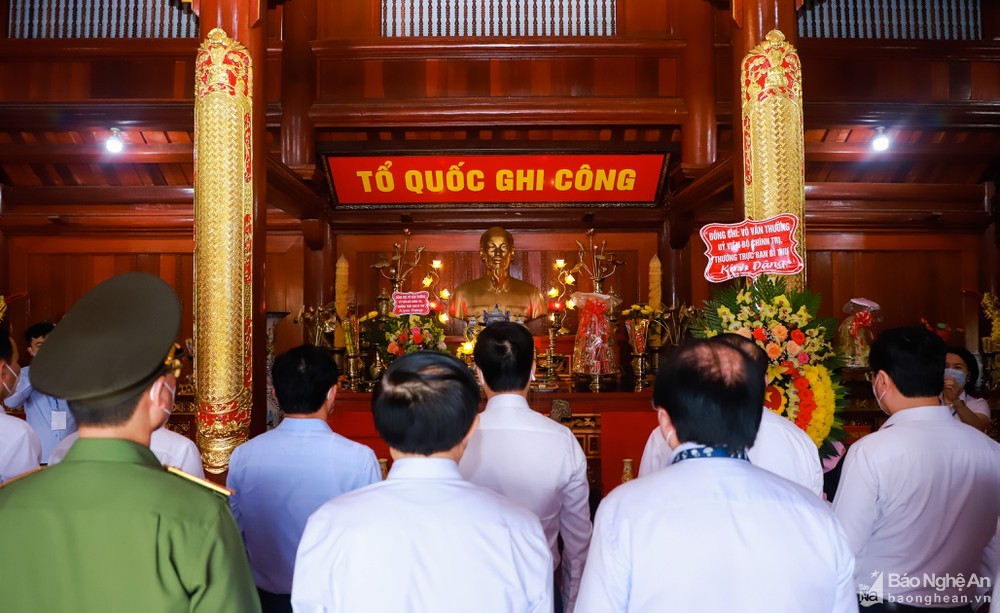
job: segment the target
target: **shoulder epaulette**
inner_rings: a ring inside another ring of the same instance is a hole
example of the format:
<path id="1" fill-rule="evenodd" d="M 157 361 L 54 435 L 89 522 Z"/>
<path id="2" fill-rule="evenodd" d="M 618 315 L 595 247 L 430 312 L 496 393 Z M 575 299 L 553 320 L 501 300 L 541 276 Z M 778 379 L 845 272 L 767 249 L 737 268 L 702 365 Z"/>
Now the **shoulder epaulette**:
<path id="1" fill-rule="evenodd" d="M 165 469 L 169 472 L 228 497 L 235 493 L 230 489 L 205 479 L 200 478 L 185 472 L 179 468 L 172 466 L 165 466 Z"/>
<path id="2" fill-rule="evenodd" d="M 48 466 L 40 466 L 2 483 L 0 483 L 0 488 L 5 487 L 17 481 L 26 477 L 42 470 Z"/>

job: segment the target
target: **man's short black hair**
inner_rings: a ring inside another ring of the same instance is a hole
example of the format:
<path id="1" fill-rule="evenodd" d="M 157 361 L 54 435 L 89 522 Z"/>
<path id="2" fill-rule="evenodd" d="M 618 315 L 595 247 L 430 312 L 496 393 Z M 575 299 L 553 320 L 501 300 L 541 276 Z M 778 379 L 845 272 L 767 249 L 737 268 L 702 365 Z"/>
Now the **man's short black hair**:
<path id="1" fill-rule="evenodd" d="M 476 365 L 482 372 L 485 383 L 494 393 L 522 391 L 528 384 L 534 359 L 534 343 L 532 335 L 523 325 L 512 322 L 498 322 L 489 325 L 478 334 L 473 354 Z"/>
<path id="2" fill-rule="evenodd" d="M 13 345 L 9 336 L 5 333 L 0 334 L 0 361 L 11 362 L 13 357 Z"/>
<path id="3" fill-rule="evenodd" d="M 335 363 L 327 350 L 313 345 L 301 345 L 277 357 L 272 367 L 272 378 L 276 397 L 282 411 L 288 414 L 309 414 L 319 410 L 325 401 L 330 388 L 336 384 L 339 374 Z"/>
<path id="4" fill-rule="evenodd" d="M 942 339 L 926 328 L 914 326 L 887 329 L 881 332 L 871 346 L 869 358 L 869 366 L 873 375 L 884 370 L 903 396 L 909 398 L 934 397 L 939 396 L 942 391 L 946 353 L 946 345 Z"/>
<path id="5" fill-rule="evenodd" d="M 149 386 L 109 407 L 96 408 L 88 406 L 86 401 L 68 401 L 68 406 L 77 426 L 111 427 L 123 425 L 133 416 L 143 395 L 148 392 Z M 150 386 L 156 383 L 154 379 Z"/>
<path id="6" fill-rule="evenodd" d="M 975 357 L 969 350 L 964 347 L 958 346 L 951 346 L 946 348 L 946 354 L 954 354 L 960 357 L 965 364 L 968 370 L 968 374 L 964 389 L 967 394 L 973 394 L 976 390 L 976 383 L 978 382 L 980 371 L 978 363 Z"/>
<path id="7" fill-rule="evenodd" d="M 752 340 L 735 333 L 725 333 L 711 339 L 714 341 L 723 343 L 733 347 L 743 352 L 762 370 L 765 375 L 770 362 L 766 352 L 759 344 Z"/>
<path id="8" fill-rule="evenodd" d="M 471 370 L 461 361 L 445 353 L 423 350 L 404 355 L 393 362 L 376 385 L 372 398 L 372 407 L 375 426 L 383 440 L 392 448 L 405 453 L 428 455 L 453 449 L 465 438 L 474 423 L 479 407 L 479 387 Z"/>
<path id="9" fill-rule="evenodd" d="M 50 320 L 33 324 L 26 329 L 24 334 L 24 338 L 26 345 L 30 346 L 33 339 L 47 336 L 56 327 Z"/>
<path id="10" fill-rule="evenodd" d="M 670 354 L 656 376 L 654 388 L 654 405 L 666 410 L 676 430 L 679 441 L 726 448 L 732 451 L 744 451 L 753 445 L 760 423 L 765 391 L 764 376 L 760 367 L 744 352 L 724 342 L 712 341 L 691 341 Z"/>

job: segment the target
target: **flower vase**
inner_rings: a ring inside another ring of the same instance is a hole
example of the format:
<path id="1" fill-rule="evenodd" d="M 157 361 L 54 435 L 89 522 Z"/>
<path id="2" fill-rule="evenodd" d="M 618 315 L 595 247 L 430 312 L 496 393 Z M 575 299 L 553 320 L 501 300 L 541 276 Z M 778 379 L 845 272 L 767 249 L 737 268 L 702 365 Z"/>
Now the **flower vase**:
<path id="1" fill-rule="evenodd" d="M 379 380 L 386 369 L 386 365 L 379 351 L 375 350 L 373 354 L 372 362 L 368 368 L 369 380 L 374 382 Z"/>
<path id="2" fill-rule="evenodd" d="M 599 390 L 599 383 L 594 384 L 602 375 L 613 375 L 619 373 L 619 366 L 617 345 L 610 314 L 620 303 L 620 299 L 609 295 L 590 293 L 575 293 L 572 298 L 580 306 L 579 325 L 574 345 L 573 370 L 576 374 L 593 377 L 591 388 L 593 392 Z"/>
<path id="3" fill-rule="evenodd" d="M 641 392 L 644 387 L 647 365 L 646 350 L 651 320 L 645 318 L 625 319 L 626 336 L 631 350 L 631 364 L 634 380 L 634 391 Z"/>

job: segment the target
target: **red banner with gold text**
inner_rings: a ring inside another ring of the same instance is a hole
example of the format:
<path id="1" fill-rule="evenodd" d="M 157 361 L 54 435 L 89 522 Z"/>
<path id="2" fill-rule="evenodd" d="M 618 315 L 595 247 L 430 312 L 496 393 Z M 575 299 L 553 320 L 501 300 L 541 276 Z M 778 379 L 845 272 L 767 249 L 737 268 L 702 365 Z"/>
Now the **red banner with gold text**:
<path id="1" fill-rule="evenodd" d="M 520 155 L 448 155 L 327 156 L 327 166 L 337 203 L 344 205 L 379 204 L 542 203 L 655 203 L 667 158 L 666 154 L 570 154 Z"/>

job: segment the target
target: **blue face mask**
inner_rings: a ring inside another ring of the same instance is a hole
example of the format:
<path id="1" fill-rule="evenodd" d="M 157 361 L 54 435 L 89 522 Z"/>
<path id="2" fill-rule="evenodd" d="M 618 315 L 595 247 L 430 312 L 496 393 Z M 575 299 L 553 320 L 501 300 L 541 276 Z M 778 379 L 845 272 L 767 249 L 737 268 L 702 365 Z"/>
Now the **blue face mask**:
<path id="1" fill-rule="evenodd" d="M 946 368 L 944 371 L 944 378 L 950 378 L 954 380 L 959 387 L 964 387 L 966 380 L 966 372 L 956 369 Z"/>

